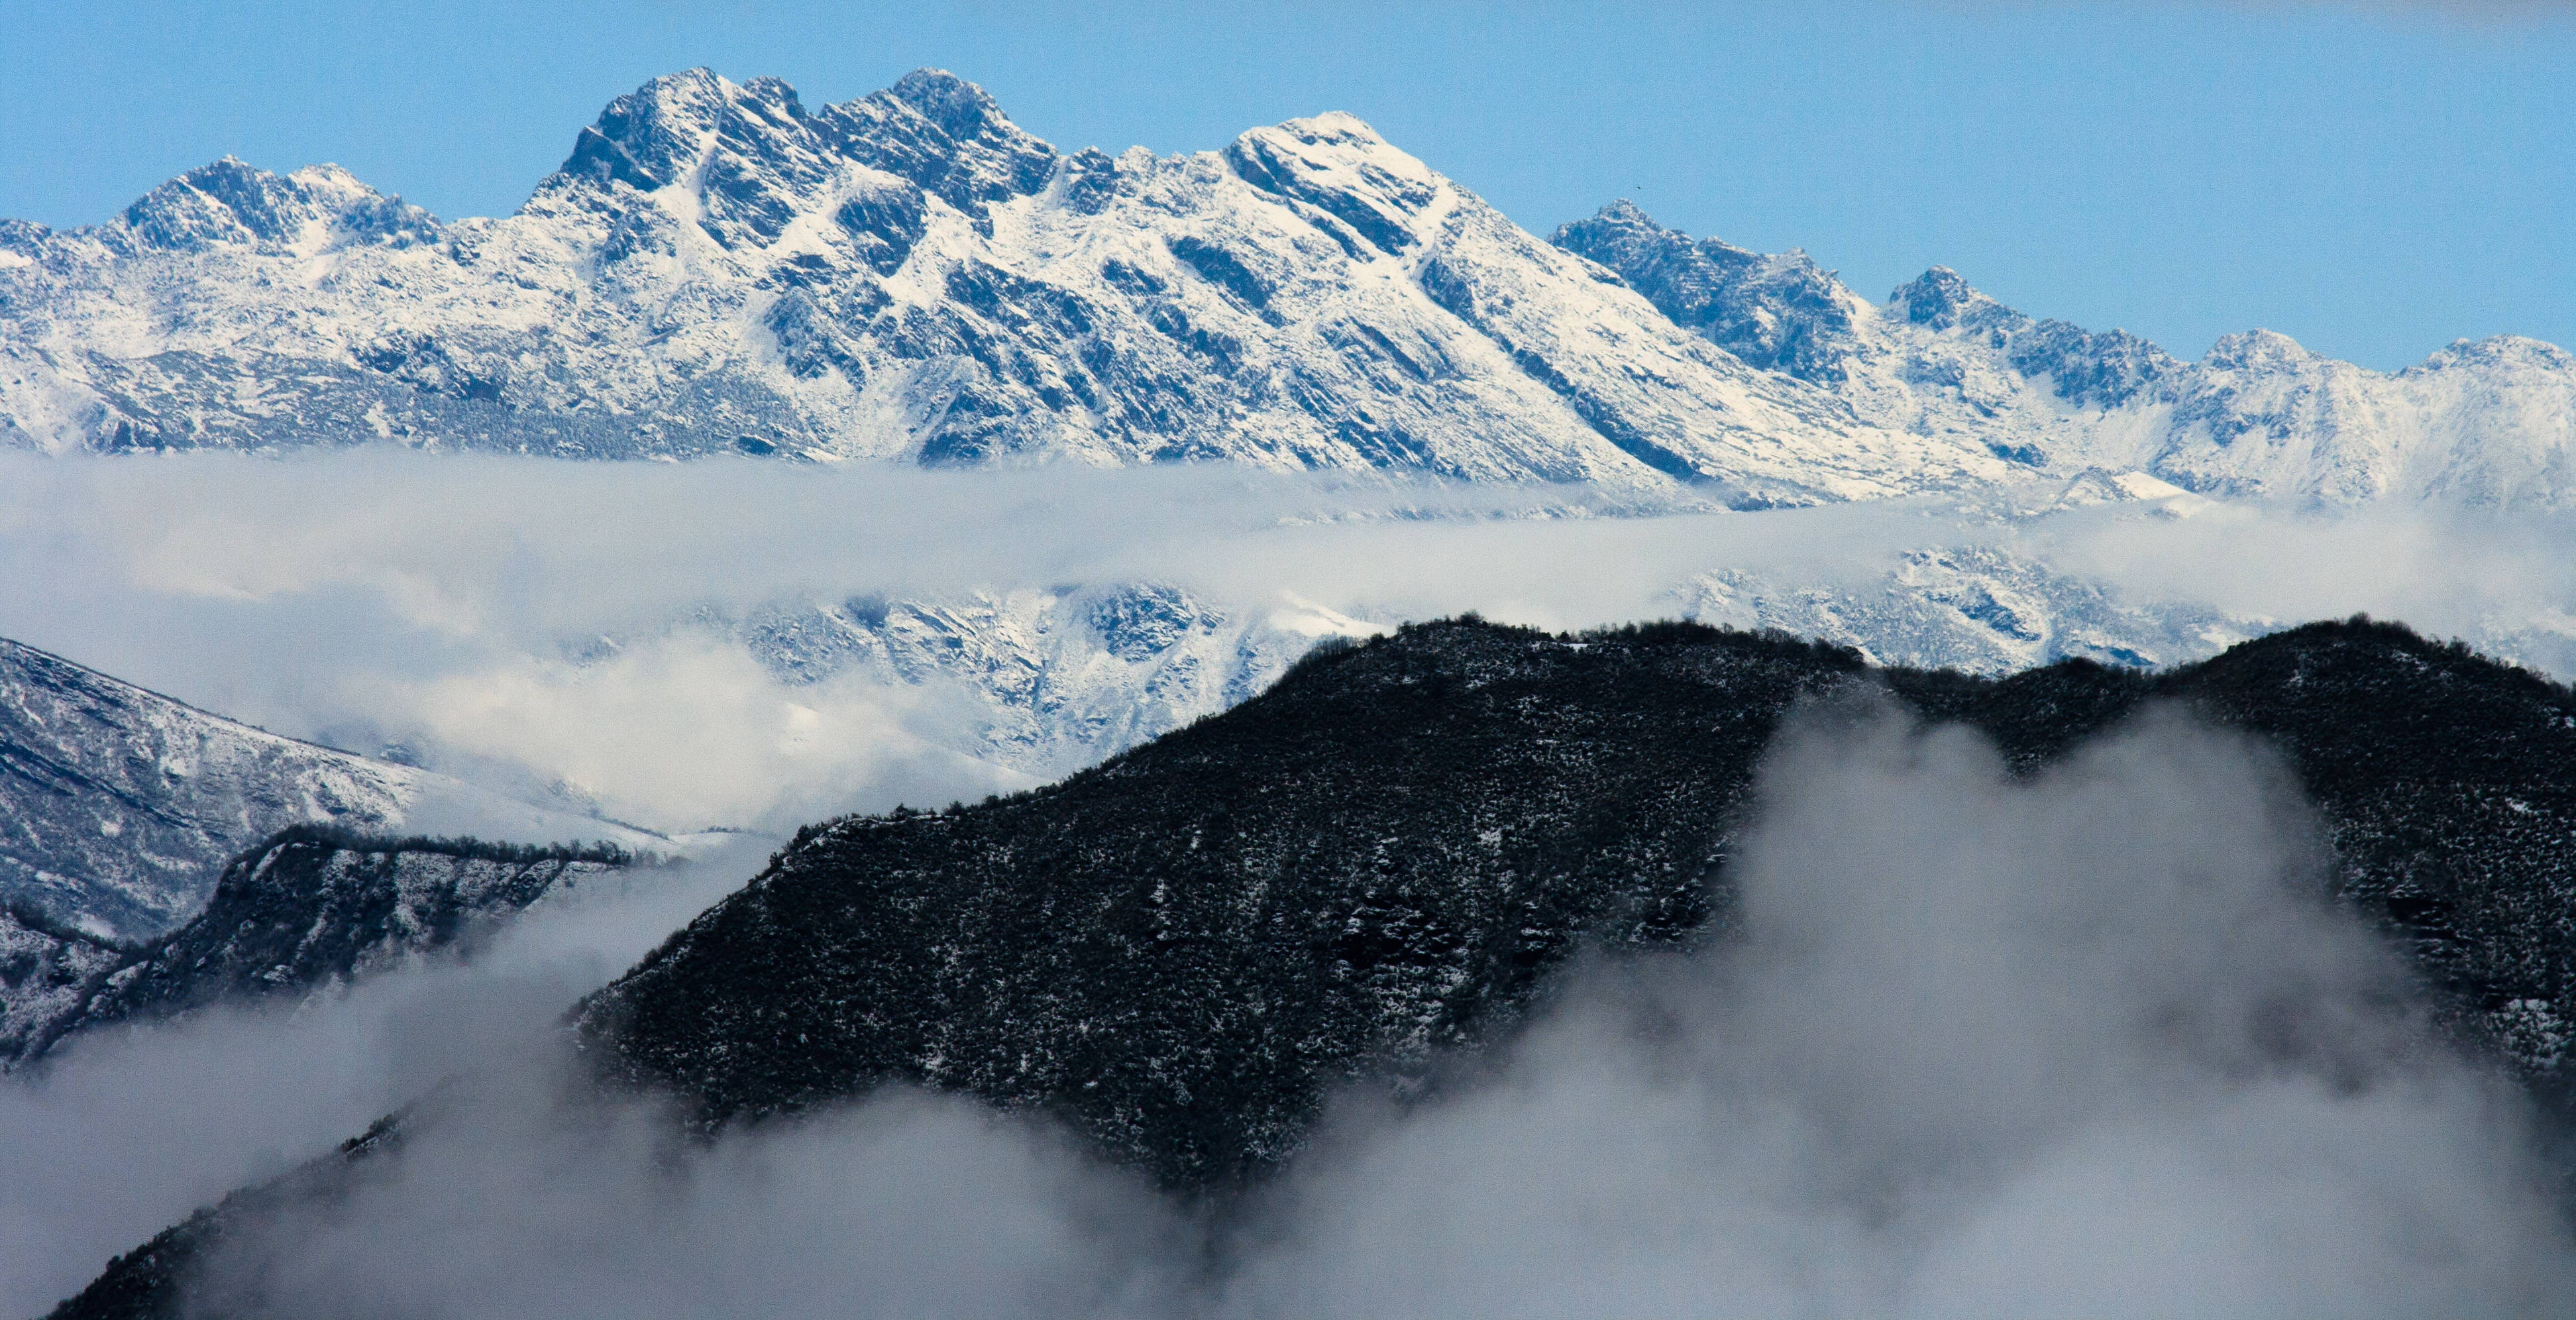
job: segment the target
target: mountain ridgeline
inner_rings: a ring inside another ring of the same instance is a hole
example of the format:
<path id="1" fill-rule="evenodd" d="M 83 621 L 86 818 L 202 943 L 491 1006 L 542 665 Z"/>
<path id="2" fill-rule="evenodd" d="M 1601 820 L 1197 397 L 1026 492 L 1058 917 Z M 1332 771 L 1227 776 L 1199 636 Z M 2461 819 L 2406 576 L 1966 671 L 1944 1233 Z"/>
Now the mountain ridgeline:
<path id="1" fill-rule="evenodd" d="M 326 165 L 276 175 L 228 158 L 170 180 L 103 225 L 67 230 L 0 220 L 0 444 L 46 450 L 274 449 L 367 442 L 594 457 L 736 454 L 983 464 L 1059 459 L 1099 464 L 1219 459 L 1270 469 L 1377 469 L 1480 481 L 1584 481 L 1634 489 L 1687 485 L 1742 508 L 2008 485 L 2028 476 L 2141 470 L 2198 492 L 2346 504 L 2394 495 L 2558 507 L 2576 498 L 2576 356 L 2527 338 L 2461 342 L 2393 375 L 2322 358 L 2269 331 L 2226 337 L 2194 364 L 2133 336 L 2020 315 L 1937 268 L 1873 306 L 1802 253 L 1762 254 L 1664 229 L 1624 202 L 1541 240 L 1349 115 L 1325 114 L 1246 132 L 1218 152 L 1061 151 L 1019 127 L 974 83 L 931 69 L 849 102 L 811 109 L 774 77 L 736 83 L 702 69 L 656 78 L 609 105 L 516 214 L 446 222 Z"/>
<path id="2" fill-rule="evenodd" d="M 1759 759 L 1784 715 L 1803 698 L 1874 685 L 1930 719 L 1965 721 L 1991 734 L 2018 767 L 2038 766 L 2161 699 L 2276 743 L 2324 812 L 2343 898 L 2400 934 L 2464 1036 L 2498 1053 L 2545 1093 L 2563 1098 L 2576 966 L 2576 695 L 2544 680 L 2381 623 L 2316 624 L 2243 644 L 2210 661 L 2152 676 L 2075 661 L 1999 680 L 1873 667 L 1839 649 L 1677 623 L 1561 638 L 1469 620 L 1410 627 L 1391 639 L 1321 650 L 1262 696 L 1048 788 L 983 805 L 835 822 L 805 831 L 748 887 L 713 908 L 578 1011 L 579 1035 L 611 1075 L 688 1095 L 710 1124 L 822 1105 L 898 1079 L 1050 1112 L 1172 1187 L 1212 1187 L 1259 1177 L 1290 1157 L 1329 1090 L 1365 1075 L 1404 1077 L 1510 1027 L 1576 950 L 1690 944 L 1727 928 L 1727 864 Z"/>

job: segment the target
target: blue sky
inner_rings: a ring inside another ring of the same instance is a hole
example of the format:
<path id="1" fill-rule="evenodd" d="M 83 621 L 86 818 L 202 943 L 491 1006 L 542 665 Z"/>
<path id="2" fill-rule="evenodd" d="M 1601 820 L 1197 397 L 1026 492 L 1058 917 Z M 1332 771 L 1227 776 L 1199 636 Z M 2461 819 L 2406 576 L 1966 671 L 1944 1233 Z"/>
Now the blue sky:
<path id="1" fill-rule="evenodd" d="M 923 64 L 945 66 L 986 85 L 1018 121 L 1062 147 L 1212 149 L 1249 125 L 1345 108 L 1540 233 L 1624 194 L 1674 226 L 1768 249 L 1802 246 L 1873 299 L 1936 262 L 2031 313 L 2133 330 L 2195 357 L 2220 333 L 2262 325 L 2375 368 L 2402 367 L 2455 338 L 2511 332 L 2576 344 L 2576 3 L 2113 5 L 1804 3 L 1790 6 L 1273 4 L 1222 11 L 1191 5 L 696 3 L 182 4 L 0 0 L 0 214 L 64 225 L 99 221 L 165 177 L 229 152 L 274 170 L 330 159 L 447 217 L 511 209 L 608 99 L 656 73 L 705 63 L 734 78 L 779 74 L 814 104 L 864 94 Z"/>

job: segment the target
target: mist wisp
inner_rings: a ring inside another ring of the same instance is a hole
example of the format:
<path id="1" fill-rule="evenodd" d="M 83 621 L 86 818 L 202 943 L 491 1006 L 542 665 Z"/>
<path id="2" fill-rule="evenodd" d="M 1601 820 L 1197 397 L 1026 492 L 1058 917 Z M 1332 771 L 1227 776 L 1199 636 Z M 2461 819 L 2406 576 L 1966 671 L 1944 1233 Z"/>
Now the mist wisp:
<path id="1" fill-rule="evenodd" d="M 1624 1314 L 1762 1316 L 2543 1314 L 2575 1301 L 2576 1257 L 2511 1087 L 2431 1034 L 2402 962 L 2328 898 L 2315 822 L 2288 775 L 2254 743 L 2159 714 L 2023 780 L 1976 733 L 1848 704 L 1802 713 L 1774 749 L 1734 878 L 1737 923 L 1710 953 L 1603 961 L 1571 974 L 1552 1009 L 1434 1098 L 1399 1108 L 1364 1087 L 1329 1114 L 1298 1164 L 1214 1221 L 1096 1163 L 1047 1125 L 895 1088 L 828 1115 L 687 1143 L 649 1103 L 597 1101 L 552 1046 L 497 1051 L 338 1196 L 237 1234 L 200 1282 L 208 1304 L 257 1300 L 276 1314 L 1402 1316 Z M 438 1042 L 392 1041 L 382 1058 L 470 1044 L 481 1018 L 467 1010 Z"/>

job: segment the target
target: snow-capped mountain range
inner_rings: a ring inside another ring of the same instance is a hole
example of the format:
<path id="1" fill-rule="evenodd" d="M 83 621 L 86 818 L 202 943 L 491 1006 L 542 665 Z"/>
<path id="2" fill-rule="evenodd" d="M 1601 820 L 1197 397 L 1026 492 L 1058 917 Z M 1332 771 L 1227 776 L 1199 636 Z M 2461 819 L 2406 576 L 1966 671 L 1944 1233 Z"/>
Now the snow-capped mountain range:
<path id="1" fill-rule="evenodd" d="M 592 839 L 655 855 L 677 851 L 670 839 L 575 812 L 516 801 L 447 776 L 284 737 L 205 712 L 16 642 L 0 640 L 0 863 L 0 901 L 22 904 L 101 938 L 136 940 L 157 936 L 203 909 L 225 863 L 243 849 L 291 824 L 319 823 L 383 833 L 451 834 L 544 843 Z"/>
<path id="2" fill-rule="evenodd" d="M 967 463 L 1059 455 L 1099 463 L 1221 458 L 1266 467 L 1392 467 L 1483 479 L 1722 482 L 1753 504 L 1861 497 L 2002 472 L 1986 450 L 1869 429 L 1820 391 L 1714 351 L 1594 265 L 1545 244 L 1345 115 L 1249 132 L 1224 151 L 1172 158 L 1059 153 L 1011 123 L 981 90 L 946 73 L 917 72 L 883 93 L 810 112 L 774 78 L 738 85 L 701 70 L 658 79 L 612 104 L 517 215 L 445 225 L 326 166 L 279 177 L 228 160 L 181 177 L 106 226 L 66 234 L 11 230 L 9 414 L 20 443 L 101 448 L 339 443 L 379 436 L 577 455 L 676 455 L 724 449 Z"/>
<path id="3" fill-rule="evenodd" d="M 975 85 L 930 69 L 848 103 L 809 110 L 777 79 L 736 84 L 701 69 L 657 79 L 613 103 L 515 215 L 444 223 L 327 165 L 277 176 L 228 159 L 172 180 L 105 225 L 67 231 L 0 222 L 0 441 L 52 450 L 335 445 L 369 440 L 599 457 L 751 453 L 975 464 L 1053 458 L 1111 464 L 1190 459 L 1649 487 L 1689 483 L 1738 508 L 2008 485 L 2035 473 L 2144 469 L 2191 490 L 2342 502 L 2400 493 L 2556 505 L 2576 489 L 2576 358 L 2526 339 L 2460 345 L 2395 376 L 2330 361 L 2259 331 L 2187 364 L 2136 338 L 2021 317 L 1938 269 L 1874 307 L 1798 253 L 1769 257 L 1665 231 L 1622 203 L 1543 242 L 1346 114 L 1251 130 L 1219 152 L 1061 152 L 1019 128 Z"/>
<path id="4" fill-rule="evenodd" d="M 2222 337 L 2199 362 L 2186 362 L 2125 331 L 2094 332 L 2057 320 L 2035 320 L 1977 291 L 1955 272 L 1938 266 L 1873 306 L 1802 252 L 1766 255 L 1668 230 L 1626 200 L 1556 230 L 1552 242 L 1606 265 L 1673 319 L 1751 364 L 1829 388 L 1864 421 L 1887 429 L 1981 445 L 2018 464 L 2051 470 L 2143 471 L 2197 493 L 2348 505 L 2390 496 L 2495 504 L 2563 505 L 2576 488 L 2576 355 L 2540 341 L 2510 336 L 2456 343 L 2406 371 L 2384 374 L 2311 353 L 2277 332 L 2259 330 Z"/>

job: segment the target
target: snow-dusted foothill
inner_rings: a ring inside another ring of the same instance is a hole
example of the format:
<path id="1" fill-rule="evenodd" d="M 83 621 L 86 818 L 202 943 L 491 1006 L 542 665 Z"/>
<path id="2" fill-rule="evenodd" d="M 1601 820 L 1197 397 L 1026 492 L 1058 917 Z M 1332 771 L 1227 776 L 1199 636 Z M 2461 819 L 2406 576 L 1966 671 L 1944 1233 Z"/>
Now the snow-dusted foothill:
<path id="1" fill-rule="evenodd" d="M 855 674 L 886 684 L 933 685 L 971 701 L 948 728 L 959 749 L 1040 781 L 1069 773 L 1255 696 L 1324 637 L 1368 637 L 1389 628 L 1318 606 L 1267 608 L 1220 600 L 1169 583 L 1143 582 L 1093 588 L 1059 587 L 896 599 L 871 594 L 835 604 L 772 607 L 738 623 L 734 635 L 775 677 L 800 686 Z"/>
<path id="2" fill-rule="evenodd" d="M 874 594 L 838 604 L 772 608 L 730 625 L 724 642 L 744 647 L 781 681 L 801 686 L 851 678 L 933 691 L 950 701 L 936 734 L 949 747 L 1039 783 L 1081 769 L 1257 695 L 1316 643 L 1328 637 L 1364 639 L 1394 626 L 1325 609 L 1269 609 L 1160 582 L 1098 588 L 1028 589 L 893 599 Z M 1672 584 L 1663 612 L 1720 626 L 1779 631 L 1853 647 L 1877 662 L 1995 675 L 2078 656 L 2128 668 L 2164 667 L 2203 659 L 2279 625 L 2179 602 L 2125 602 L 2096 582 L 2050 568 L 2006 547 L 1973 543 L 1906 550 L 1857 579 L 1748 568 L 1719 568 Z"/>
<path id="3" fill-rule="evenodd" d="M 2122 668 L 2156 669 L 2204 659 L 2279 625 L 2270 620 L 2233 617 L 2202 606 L 2171 602 L 2133 603 L 2119 599 L 2099 583 L 2058 571 L 1994 545 L 1964 545 L 1906 550 L 1876 576 L 1856 581 L 1775 577 L 1741 567 L 1712 571 L 1675 588 L 1683 616 L 1702 622 L 1750 630 L 1771 630 L 1852 647 L 1876 662 L 1996 676 L 2079 657 Z"/>
<path id="4" fill-rule="evenodd" d="M 653 853 L 675 850 L 668 839 L 601 819 L 509 799 L 450 777 L 273 734 L 205 712 L 16 642 L 0 640 L 0 817 L 0 899 L 109 940 L 142 939 L 165 933 L 203 908 L 225 863 L 241 850 L 291 824 L 322 823 L 370 831 L 477 835 L 535 842 L 598 840 Z"/>
<path id="5" fill-rule="evenodd" d="M 620 848 L 502 846 L 470 840 L 391 839 L 297 824 L 263 840 L 225 865 L 210 902 L 184 925 L 154 940 L 120 944 L 0 905 L 0 1073 L 30 1064 L 76 1033 L 117 1024 L 175 1018 L 218 1004 L 246 1005 L 280 999 L 299 1004 L 426 955 L 465 952 L 530 905 L 622 871 L 635 860 Z"/>

